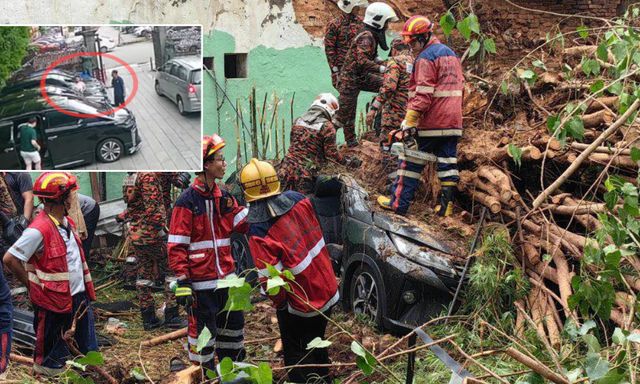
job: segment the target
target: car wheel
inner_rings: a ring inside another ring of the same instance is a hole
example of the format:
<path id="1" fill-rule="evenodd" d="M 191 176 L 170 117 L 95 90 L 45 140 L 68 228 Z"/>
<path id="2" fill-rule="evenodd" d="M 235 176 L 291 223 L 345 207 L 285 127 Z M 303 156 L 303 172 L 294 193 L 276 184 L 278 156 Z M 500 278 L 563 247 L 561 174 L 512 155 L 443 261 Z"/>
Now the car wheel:
<path id="1" fill-rule="evenodd" d="M 254 286 L 257 284 L 257 273 L 254 268 L 255 267 L 249 248 L 248 242 L 246 236 L 238 233 L 233 233 L 231 236 L 231 250 L 236 266 L 236 273 L 240 276 L 244 276 L 247 282 Z M 248 273 L 244 271 L 250 271 Z"/>
<path id="2" fill-rule="evenodd" d="M 163 95 L 160 89 L 159 83 L 157 80 L 155 83 L 155 90 L 158 95 L 162 97 Z"/>
<path id="3" fill-rule="evenodd" d="M 106 53 L 108 52 L 108 48 L 104 46 L 101 46 L 100 51 L 102 53 Z"/>
<path id="4" fill-rule="evenodd" d="M 186 115 L 187 113 L 184 108 L 184 105 L 182 100 L 180 96 L 177 96 L 177 104 L 179 112 L 182 115 Z"/>
<path id="5" fill-rule="evenodd" d="M 351 280 L 349 294 L 351 310 L 356 314 L 362 315 L 370 319 L 380 328 L 382 328 L 383 313 L 382 286 L 371 267 L 366 264 L 362 264 L 353 272 Z"/>
<path id="6" fill-rule="evenodd" d="M 116 139 L 111 138 L 103 141 L 99 144 L 96 151 L 97 155 L 99 161 L 107 163 L 113 162 L 118 160 L 122 157 L 123 151 L 123 146 L 121 142 Z"/>

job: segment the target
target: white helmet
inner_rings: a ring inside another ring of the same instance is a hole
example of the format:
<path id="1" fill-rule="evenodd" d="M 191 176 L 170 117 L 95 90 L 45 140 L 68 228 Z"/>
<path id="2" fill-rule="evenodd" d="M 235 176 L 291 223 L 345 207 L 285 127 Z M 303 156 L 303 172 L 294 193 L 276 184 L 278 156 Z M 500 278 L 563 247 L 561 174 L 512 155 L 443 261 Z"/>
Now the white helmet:
<path id="1" fill-rule="evenodd" d="M 363 22 L 368 25 L 377 29 L 383 29 L 387 21 L 398 21 L 398 17 L 392 7 L 385 3 L 381 2 L 374 2 L 366 8 L 365 14 Z"/>
<path id="2" fill-rule="evenodd" d="M 344 12 L 347 13 L 351 13 L 354 7 L 361 7 L 367 5 L 369 1 L 365 0 L 338 0 L 337 3 L 338 7 Z"/>
<path id="3" fill-rule="evenodd" d="M 339 103 L 337 98 L 333 94 L 329 93 L 320 93 L 312 103 L 311 107 L 317 106 L 323 109 L 329 113 L 332 118 L 339 108 Z"/>

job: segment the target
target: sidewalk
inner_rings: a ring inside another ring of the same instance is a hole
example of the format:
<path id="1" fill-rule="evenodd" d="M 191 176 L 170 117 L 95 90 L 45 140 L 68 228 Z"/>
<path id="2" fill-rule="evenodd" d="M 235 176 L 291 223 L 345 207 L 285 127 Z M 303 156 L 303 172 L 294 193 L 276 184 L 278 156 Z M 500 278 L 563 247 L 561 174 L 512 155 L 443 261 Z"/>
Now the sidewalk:
<path id="1" fill-rule="evenodd" d="M 148 64 L 131 65 L 138 75 L 138 92 L 127 108 L 134 113 L 142 142 L 142 146 L 138 152 L 129 156 L 123 156 L 120 160 L 113 163 L 96 163 L 77 169 L 82 170 L 99 170 L 103 171 L 124 170 L 195 170 L 200 168 L 201 122 L 201 114 L 197 113 L 184 116 L 180 115 L 175 104 L 165 97 L 158 96 L 155 92 L 154 86 L 155 72 L 150 70 Z M 129 93 L 133 84 L 130 74 L 124 69 L 120 73 L 124 80 Z M 109 90 L 111 98 L 113 93 Z"/>

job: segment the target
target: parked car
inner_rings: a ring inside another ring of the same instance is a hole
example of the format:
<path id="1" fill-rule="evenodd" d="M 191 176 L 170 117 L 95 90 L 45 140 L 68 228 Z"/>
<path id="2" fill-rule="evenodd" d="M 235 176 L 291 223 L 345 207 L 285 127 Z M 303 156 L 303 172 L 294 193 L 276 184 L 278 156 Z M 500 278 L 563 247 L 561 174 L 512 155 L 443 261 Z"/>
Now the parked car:
<path id="1" fill-rule="evenodd" d="M 400 331 L 390 320 L 395 320 L 403 323 L 418 325 L 439 314 L 450 303 L 464 268 L 455 260 L 461 260 L 451 239 L 451 235 L 437 234 L 428 227 L 420 227 L 404 218 L 390 213 L 372 210 L 367 192 L 350 176 L 323 178 L 317 183 L 314 193 L 308 196 L 313 205 L 322 228 L 326 245 L 330 253 L 336 274 L 340 277 L 340 293 L 344 309 L 369 317 L 379 328 Z M 233 254 L 242 272 L 254 267 L 245 237 L 241 234 L 231 238 Z M 238 200 L 243 201 L 241 190 L 233 180 L 234 174 L 226 185 L 236 185 L 231 191 Z"/>
<path id="2" fill-rule="evenodd" d="M 100 35 L 102 36 L 99 36 L 100 52 L 104 53 L 112 51 L 116 48 L 117 44 L 114 40 L 109 37 Z"/>
<path id="3" fill-rule="evenodd" d="M 184 115 L 190 112 L 199 112 L 201 109 L 201 104 L 202 62 L 199 56 L 185 56 L 170 60 L 158 69 L 155 81 L 155 89 L 157 94 L 161 96 L 166 96 L 177 104 L 179 112 Z"/>
<path id="4" fill-rule="evenodd" d="M 109 112 L 111 107 L 101 104 L 96 104 L 71 96 L 50 94 L 50 99 L 64 110 L 86 114 L 95 114 L 100 111 L 109 113 L 108 115 L 85 118 L 74 117 L 56 110 L 39 95 L 32 90 L 26 90 L 22 96 L 13 96 L 12 100 L 0 101 L 0 169 L 25 169 L 19 152 L 20 133 L 17 127 L 32 117 L 38 118 L 37 135 L 42 148 L 43 168 L 70 168 L 95 161 L 108 162 L 116 161 L 124 155 L 133 154 L 140 148 L 141 142 L 134 115 L 127 109 Z"/>
<path id="5" fill-rule="evenodd" d="M 149 26 L 139 26 L 135 28 L 133 33 L 137 36 L 140 37 L 144 37 L 151 38 L 153 27 Z"/>
<path id="6" fill-rule="evenodd" d="M 17 77 L 15 76 L 8 80 L 6 86 L 0 90 L 0 95 L 12 93 L 18 90 L 30 88 L 35 86 L 39 86 L 41 79 L 45 72 L 44 70 L 40 70 Z M 53 69 L 47 75 L 46 84 L 49 85 L 67 88 L 71 88 L 77 74 L 63 70 Z M 108 101 L 108 92 L 99 80 L 95 79 L 84 80 L 86 87 L 85 95 L 103 95 L 104 99 Z"/>

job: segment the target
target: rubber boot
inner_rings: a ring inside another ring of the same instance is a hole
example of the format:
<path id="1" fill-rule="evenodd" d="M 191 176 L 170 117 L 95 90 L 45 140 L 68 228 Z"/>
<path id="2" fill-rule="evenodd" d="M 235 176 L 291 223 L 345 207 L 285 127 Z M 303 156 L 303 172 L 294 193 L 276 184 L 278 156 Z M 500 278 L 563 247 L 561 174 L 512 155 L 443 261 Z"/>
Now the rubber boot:
<path id="1" fill-rule="evenodd" d="M 440 193 L 438 206 L 437 204 L 436 209 L 436 214 L 442 217 L 446 217 L 450 216 L 453 212 L 453 206 L 455 187 L 453 186 L 443 186 Z"/>
<path id="2" fill-rule="evenodd" d="M 152 329 L 158 328 L 163 325 L 162 321 L 156 317 L 155 310 L 156 309 L 152 306 L 144 308 L 141 308 L 141 312 L 143 323 L 143 327 L 145 331 L 154 330 Z"/>
<path id="3" fill-rule="evenodd" d="M 164 326 L 171 329 L 180 329 L 188 327 L 188 321 L 179 316 L 178 306 L 174 307 L 166 307 L 164 311 Z"/>

